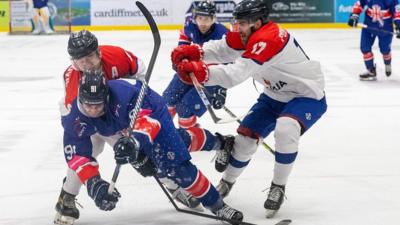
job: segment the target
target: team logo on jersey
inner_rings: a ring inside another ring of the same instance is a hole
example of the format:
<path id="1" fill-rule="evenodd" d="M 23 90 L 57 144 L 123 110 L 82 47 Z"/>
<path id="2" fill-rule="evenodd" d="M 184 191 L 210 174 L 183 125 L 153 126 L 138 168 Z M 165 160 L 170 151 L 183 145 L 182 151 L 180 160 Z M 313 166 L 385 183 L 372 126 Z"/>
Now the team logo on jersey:
<path id="1" fill-rule="evenodd" d="M 79 117 L 77 118 L 76 118 L 73 124 L 74 124 L 74 129 L 75 133 L 79 136 L 77 137 L 81 137 L 86 130 L 88 125 L 87 124 L 87 123 L 81 121 Z"/>
<path id="2" fill-rule="evenodd" d="M 119 111 L 121 107 L 121 106 L 122 105 L 119 104 L 115 105 L 115 106 L 112 111 L 115 116 L 117 117 L 121 116 L 119 115 Z"/>
<path id="3" fill-rule="evenodd" d="M 305 113 L 305 116 L 306 120 L 311 120 L 312 118 L 312 114 L 310 113 Z"/>
<path id="4" fill-rule="evenodd" d="M 113 66 L 111 69 L 112 74 L 112 78 L 114 79 L 118 78 L 118 74 L 119 76 L 118 71 L 118 70 L 116 66 Z"/>
<path id="5" fill-rule="evenodd" d="M 283 87 L 287 85 L 287 83 L 283 81 L 279 81 L 275 83 L 272 84 L 271 81 L 269 81 L 265 79 L 263 79 L 264 81 L 265 87 L 268 89 L 270 89 L 274 91 L 278 91 L 283 88 Z"/>
<path id="6" fill-rule="evenodd" d="M 167 154 L 167 158 L 170 160 L 174 160 L 175 158 L 175 153 L 170 151 L 168 151 Z"/>
<path id="7" fill-rule="evenodd" d="M 384 16 L 384 12 L 382 11 L 380 6 L 376 4 L 371 7 L 371 17 L 373 22 L 378 22 L 380 26 L 383 26 L 384 24 L 383 18 Z"/>
<path id="8" fill-rule="evenodd" d="M 279 33 L 278 35 L 281 41 L 282 42 L 286 42 L 286 41 L 288 37 L 288 32 L 284 29 L 280 27 L 279 28 Z"/>

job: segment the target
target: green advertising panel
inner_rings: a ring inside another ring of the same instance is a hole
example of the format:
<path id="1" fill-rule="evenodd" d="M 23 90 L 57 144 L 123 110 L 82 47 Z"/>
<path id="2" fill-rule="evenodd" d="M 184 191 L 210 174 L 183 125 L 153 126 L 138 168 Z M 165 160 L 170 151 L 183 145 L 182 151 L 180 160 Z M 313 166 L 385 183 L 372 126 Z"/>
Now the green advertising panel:
<path id="1" fill-rule="evenodd" d="M 269 3 L 270 11 L 271 9 L 270 16 L 271 20 L 280 23 L 315 23 L 334 22 L 334 0 L 297 0 L 270 0 Z"/>
<path id="2" fill-rule="evenodd" d="M 9 5 L 8 1 L 2 1 L 0 0 L 0 31 L 3 31 L 8 30 L 9 22 Z"/>

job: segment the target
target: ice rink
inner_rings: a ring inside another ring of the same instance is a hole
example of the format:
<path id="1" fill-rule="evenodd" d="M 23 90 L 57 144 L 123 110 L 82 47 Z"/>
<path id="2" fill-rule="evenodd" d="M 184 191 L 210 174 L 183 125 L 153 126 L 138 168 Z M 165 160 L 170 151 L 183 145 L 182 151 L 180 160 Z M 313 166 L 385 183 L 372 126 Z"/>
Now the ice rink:
<path id="1" fill-rule="evenodd" d="M 360 29 L 335 30 L 289 30 L 296 38 L 310 58 L 320 61 L 325 74 L 328 111 L 318 123 L 301 138 L 298 158 L 286 188 L 287 199 L 274 219 L 266 219 L 263 206 L 267 193 L 262 191 L 270 186 L 274 159 L 261 145 L 247 169 L 238 180 L 226 202 L 243 212 L 247 222 L 269 225 L 288 218 L 293 220 L 293 225 L 399 225 L 400 199 L 400 78 L 400 40 L 393 39 L 393 74 L 389 79 L 384 75 L 382 58 L 378 49 L 374 47 L 375 59 L 379 73 L 377 82 L 360 82 L 357 75 L 365 70 L 359 46 Z M 0 152 L 0 225 L 35 225 L 52 224 L 55 213 L 54 208 L 66 169 L 62 144 L 62 129 L 59 116 L 58 101 L 63 95 L 62 75 L 70 60 L 66 50 L 68 35 L 40 36 L 9 36 L 3 33 L 0 37 Z M 126 165 L 122 170 L 116 185 L 122 195 L 116 209 L 110 212 L 100 211 L 88 196 L 84 188 L 77 199 L 84 208 L 80 208 L 81 216 L 76 225 L 108 224 L 119 225 L 145 224 L 150 225 L 162 224 L 179 225 L 196 224 L 209 225 L 222 223 L 217 221 L 176 212 L 153 178 L 143 178 Z M 148 64 L 153 46 L 151 31 L 116 32 L 95 32 L 101 44 L 118 45 L 130 50 Z M 169 58 L 171 50 L 177 43 L 178 31 L 161 31 L 162 44 L 150 82 L 151 87 L 161 93 L 167 85 L 173 74 Z M 259 84 L 255 90 L 251 79 L 229 90 L 226 106 L 239 115 L 243 115 L 255 101 L 263 87 Z M 192 153 L 194 163 L 198 165 L 215 185 L 222 176 L 214 170 L 211 162 L 214 152 Z M 115 166 L 111 147 L 107 147 L 105 151 L 99 158 L 102 177 L 110 181 Z M 203 127 L 226 134 L 236 134 L 237 123 L 215 125 L 207 113 L 200 121 Z M 273 135 L 264 140 L 274 147 Z M 222 117 L 229 117 L 222 111 L 217 113 Z"/>

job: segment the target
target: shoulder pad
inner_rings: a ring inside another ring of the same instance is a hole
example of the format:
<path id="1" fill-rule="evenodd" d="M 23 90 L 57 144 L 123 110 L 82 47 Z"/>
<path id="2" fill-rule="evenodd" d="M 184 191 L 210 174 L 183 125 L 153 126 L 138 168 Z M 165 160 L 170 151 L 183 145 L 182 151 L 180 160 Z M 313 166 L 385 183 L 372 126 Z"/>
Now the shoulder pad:
<path id="1" fill-rule="evenodd" d="M 237 50 L 244 50 L 245 48 L 245 47 L 242 42 L 240 36 L 238 32 L 227 32 L 226 39 L 227 45 L 231 48 Z"/>
<path id="2" fill-rule="evenodd" d="M 286 45 L 289 39 L 289 35 L 287 31 L 275 24 L 267 24 L 254 33 L 250 38 L 247 44 L 246 49 L 242 56 L 245 58 L 251 59 L 259 64 L 263 64 L 263 63 L 268 61 L 280 52 Z"/>

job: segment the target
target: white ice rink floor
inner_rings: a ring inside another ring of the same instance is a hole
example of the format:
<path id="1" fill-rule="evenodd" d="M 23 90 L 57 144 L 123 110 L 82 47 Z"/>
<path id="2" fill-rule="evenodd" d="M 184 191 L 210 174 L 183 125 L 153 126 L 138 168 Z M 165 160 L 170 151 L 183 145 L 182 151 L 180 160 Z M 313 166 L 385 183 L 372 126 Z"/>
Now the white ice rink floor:
<path id="1" fill-rule="evenodd" d="M 266 219 L 263 206 L 267 193 L 262 191 L 269 186 L 272 176 L 273 156 L 261 146 L 246 171 L 241 176 L 226 201 L 232 206 L 243 211 L 246 221 L 258 224 L 272 224 L 282 219 L 291 218 L 294 225 L 399 225 L 400 195 L 400 40 L 393 39 L 393 74 L 389 79 L 384 75 L 382 58 L 378 49 L 374 49 L 379 76 L 377 82 L 360 82 L 357 75 L 364 71 L 362 56 L 359 50 L 360 30 L 289 30 L 310 57 L 321 62 L 326 79 L 326 94 L 329 107 L 327 112 L 317 124 L 302 137 L 298 157 L 287 187 L 287 199 L 275 219 Z M 54 208 L 66 169 L 62 145 L 62 128 L 60 122 L 57 102 L 63 95 L 62 75 L 69 62 L 66 49 L 68 36 L 59 35 L 49 36 L 10 36 L 0 33 L 0 225 L 36 225 L 51 224 L 55 213 Z M 83 188 L 77 200 L 85 207 L 80 209 L 81 217 L 75 225 L 107 224 L 120 225 L 143 224 L 168 224 L 175 225 L 198 224 L 221 224 L 217 221 L 176 212 L 153 179 L 143 178 L 127 166 L 122 169 L 117 185 L 122 195 L 116 209 L 110 212 L 99 211 Z M 153 47 L 151 31 L 129 32 L 95 32 L 101 44 L 118 45 L 130 50 L 148 63 Z M 161 93 L 173 75 L 169 58 L 170 52 L 177 43 L 178 31 L 161 31 L 162 45 L 149 85 Z M 227 106 L 237 114 L 244 114 L 257 98 L 258 92 L 253 86 L 252 81 L 248 81 L 228 91 Z M 213 168 L 212 160 L 213 153 L 193 153 L 193 162 L 198 165 L 215 185 L 221 177 Z M 112 149 L 108 147 L 99 158 L 102 176 L 109 180 L 114 167 Z M 201 120 L 202 126 L 214 131 L 235 134 L 237 124 L 215 125 L 207 113 Z M 274 141 L 271 136 L 264 140 L 273 147 Z M 219 116 L 228 117 L 222 111 Z M 258 91 L 263 88 L 259 84 Z"/>

